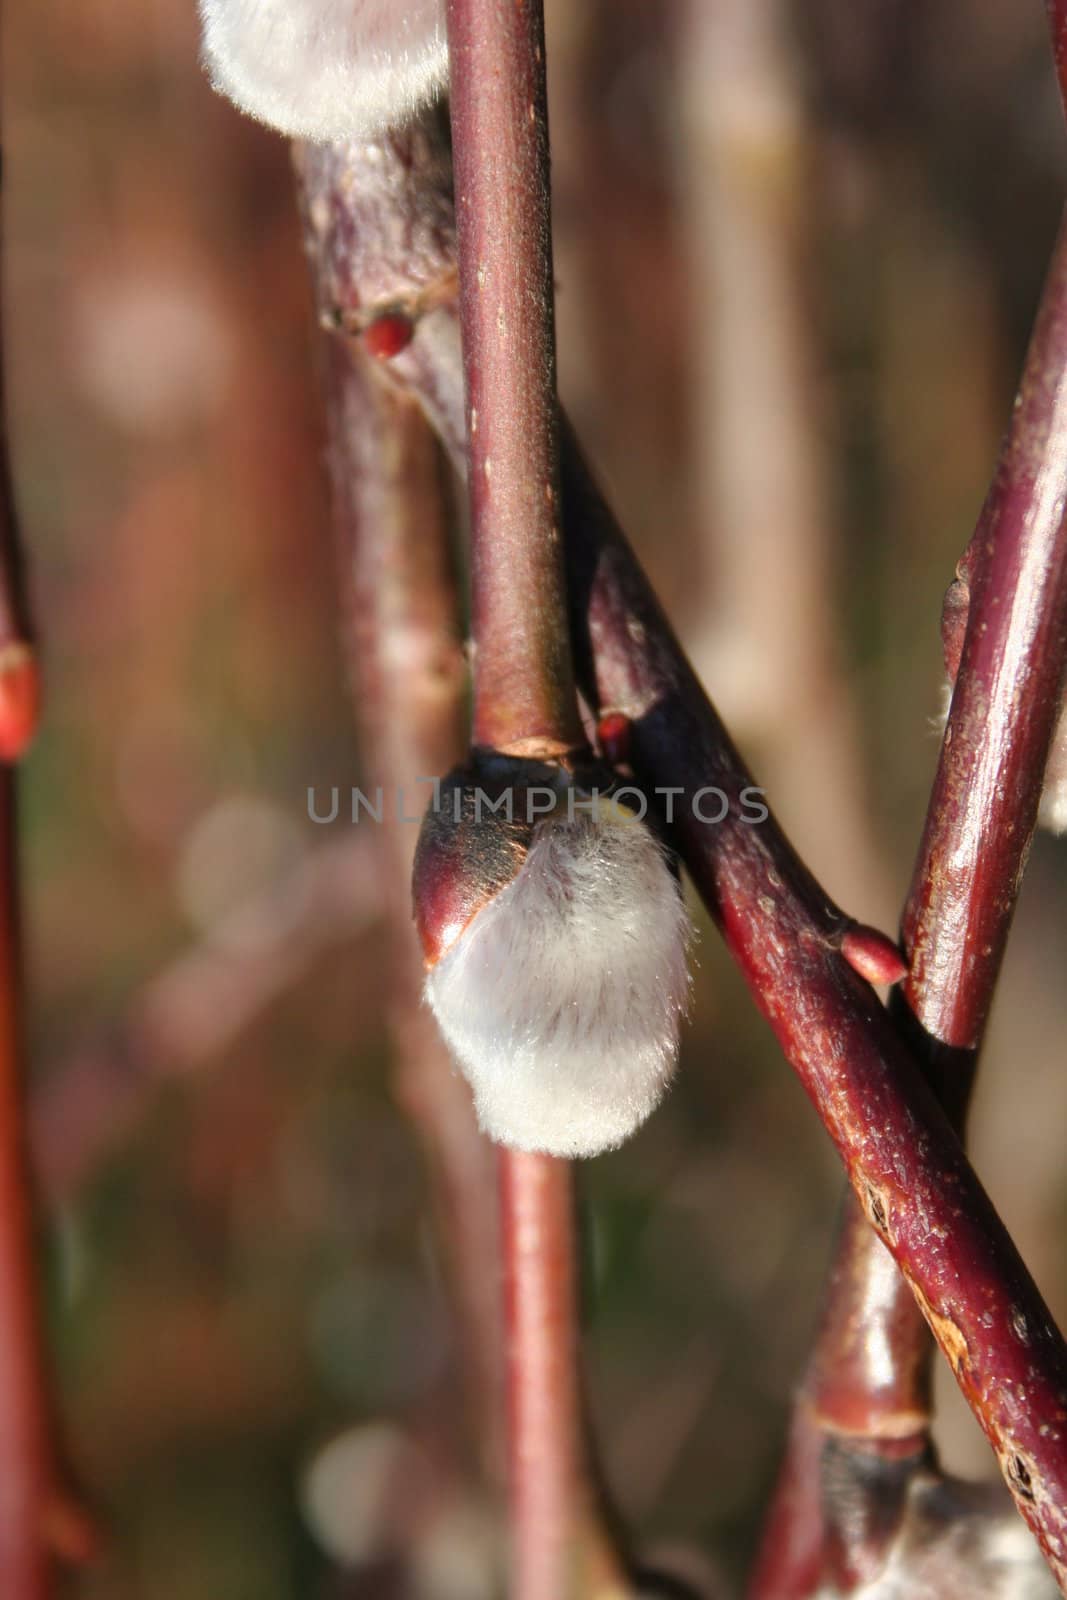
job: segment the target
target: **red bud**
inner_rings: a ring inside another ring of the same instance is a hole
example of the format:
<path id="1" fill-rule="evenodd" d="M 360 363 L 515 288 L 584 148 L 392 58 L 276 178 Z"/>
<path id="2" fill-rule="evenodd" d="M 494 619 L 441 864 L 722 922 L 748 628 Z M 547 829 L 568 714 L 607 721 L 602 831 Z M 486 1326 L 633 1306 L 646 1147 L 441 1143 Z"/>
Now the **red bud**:
<path id="1" fill-rule="evenodd" d="M 371 321 L 363 331 L 364 346 L 375 359 L 383 361 L 393 358 L 409 345 L 414 333 L 414 325 L 409 317 L 401 313 L 387 313 Z"/>
<path id="2" fill-rule="evenodd" d="M 899 949 L 886 935 L 868 926 L 856 924 L 843 936 L 841 952 L 852 968 L 873 985 L 894 985 L 907 976 L 908 967 Z"/>

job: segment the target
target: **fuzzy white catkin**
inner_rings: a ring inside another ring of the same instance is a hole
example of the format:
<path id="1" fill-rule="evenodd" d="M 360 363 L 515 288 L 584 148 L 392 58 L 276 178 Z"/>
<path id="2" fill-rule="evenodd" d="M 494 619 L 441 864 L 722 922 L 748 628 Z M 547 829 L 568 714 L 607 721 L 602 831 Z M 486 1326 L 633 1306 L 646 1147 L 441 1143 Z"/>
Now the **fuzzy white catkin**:
<path id="1" fill-rule="evenodd" d="M 199 0 L 205 62 L 214 86 L 250 115 L 287 135 L 322 143 L 374 136 L 409 119 L 443 89 L 447 80 L 448 60 L 443 0 Z"/>
<path id="2" fill-rule="evenodd" d="M 537 825 L 525 860 L 515 878 L 480 911 L 428 974 L 425 993 L 452 1053 L 472 1088 L 480 1124 L 489 1137 L 510 1146 L 568 1157 L 593 1155 L 622 1143 L 658 1104 L 674 1072 L 680 1024 L 688 1003 L 687 947 L 690 929 L 680 889 L 655 838 L 644 824 L 602 801 L 593 813 L 547 819 Z"/>

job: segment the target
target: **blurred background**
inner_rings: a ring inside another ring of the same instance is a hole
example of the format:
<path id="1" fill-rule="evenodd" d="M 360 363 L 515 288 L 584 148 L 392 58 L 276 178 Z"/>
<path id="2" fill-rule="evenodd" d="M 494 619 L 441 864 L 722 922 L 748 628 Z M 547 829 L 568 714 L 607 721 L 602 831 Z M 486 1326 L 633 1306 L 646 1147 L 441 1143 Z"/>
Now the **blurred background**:
<path id="1" fill-rule="evenodd" d="M 285 145 L 214 97 L 200 74 L 194 0 L 41 0 L 4 16 L 5 318 L 14 471 L 46 664 L 48 715 L 24 776 L 34 1155 L 46 1212 L 49 1325 L 71 1462 L 112 1536 L 99 1567 L 71 1583 L 84 1600 L 348 1600 L 363 1595 L 472 1600 L 499 1594 L 500 1534 L 472 1447 L 420 1150 L 393 1097 L 381 998 L 387 975 L 373 829 L 310 823 L 306 790 L 361 782 L 362 764 L 342 666 L 317 393 L 314 327 Z M 895 929 L 937 756 L 940 600 L 977 515 L 1006 416 L 1063 196 L 1067 149 L 1040 0 L 847 1 L 549 0 L 561 385 L 584 440 L 690 651 L 787 828 L 831 893 L 853 914 Z M 588 1351 L 594 1412 L 610 1481 L 644 1549 L 699 1551 L 698 1567 L 735 1585 L 751 1553 L 819 1300 L 841 1185 L 832 1149 L 706 924 L 682 1072 L 667 1105 L 629 1146 L 582 1169 L 588 1228 Z M 974 1160 L 1056 1312 L 1065 1318 L 1067 844 L 1039 837 L 1031 861 L 973 1115 Z M 947 1383 L 939 1429 L 950 1466 L 988 1476 L 992 1460 Z"/>

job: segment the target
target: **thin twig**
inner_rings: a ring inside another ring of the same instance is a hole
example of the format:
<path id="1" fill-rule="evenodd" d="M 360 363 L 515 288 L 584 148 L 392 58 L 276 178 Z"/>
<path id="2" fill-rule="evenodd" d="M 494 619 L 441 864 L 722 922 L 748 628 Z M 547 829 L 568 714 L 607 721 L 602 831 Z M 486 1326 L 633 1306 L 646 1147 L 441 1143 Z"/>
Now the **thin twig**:
<path id="1" fill-rule="evenodd" d="M 501 1233 L 506 1243 L 505 1290 L 510 1408 L 510 1456 L 514 1553 L 514 1594 L 524 1600 L 627 1600 L 633 1591 L 609 1529 L 591 1462 L 581 1386 L 573 1182 L 570 1163 L 527 1152 L 500 1150 Z"/>
<path id="2" fill-rule="evenodd" d="M 465 671 L 455 625 L 454 593 L 443 560 L 447 548 L 436 446 L 428 425 L 413 402 L 361 371 L 358 353 L 335 347 L 331 353 L 331 452 L 348 646 L 369 765 L 391 798 L 396 783 L 449 768 L 462 752 L 461 717 Z M 454 1072 L 431 1016 L 420 1005 L 421 965 L 410 914 L 411 867 L 417 829 L 397 821 L 398 807 L 389 806 L 384 840 L 385 892 L 393 949 L 390 1016 L 396 1051 L 396 1094 L 420 1134 L 435 1189 L 435 1210 L 465 1352 L 467 1384 L 483 1461 L 494 1478 L 502 1469 L 502 1319 L 493 1274 L 485 1269 L 498 1255 L 498 1217 L 492 1202 L 493 1154 L 478 1133 L 467 1088 Z"/>
<path id="3" fill-rule="evenodd" d="M 481 1457 L 491 1477 L 501 1473 L 503 1452 L 502 1311 L 489 1263 L 496 1259 L 498 1230 L 491 1153 L 477 1131 L 468 1092 L 454 1072 L 430 1015 L 420 1005 L 420 960 L 410 916 L 410 878 L 417 827 L 402 821 L 421 794 L 416 781 L 451 767 L 461 754 L 465 666 L 458 636 L 438 448 L 420 407 L 372 359 L 373 331 L 398 314 L 409 320 L 409 337 L 394 354 L 415 371 L 422 370 L 423 315 L 431 319 L 443 277 L 454 293 L 452 214 L 431 204 L 436 185 L 425 177 L 448 162 L 442 132 L 433 113 L 400 133 L 371 145 L 293 146 L 310 263 L 324 330 L 325 392 L 345 650 L 370 779 L 383 793 L 380 876 L 392 950 L 389 1008 L 395 1051 L 395 1091 L 420 1136 L 434 1187 L 435 1211 L 463 1344 L 466 1382 Z"/>
<path id="4" fill-rule="evenodd" d="M 524 754 L 536 742 L 538 755 L 563 754 L 581 740 L 566 627 L 559 517 L 557 411 L 543 14 L 539 0 L 448 0 L 448 21 L 451 68 L 451 110 L 460 268 L 460 301 L 466 383 L 472 566 L 472 630 L 476 660 L 474 683 L 474 743 Z"/>
<path id="5" fill-rule="evenodd" d="M 962 1130 L 981 1044 L 1036 818 L 1043 776 L 1060 707 L 1067 650 L 1067 447 L 1067 232 L 1060 231 L 1009 430 L 990 492 L 946 605 L 946 648 L 957 683 L 902 926 L 911 971 L 893 1006 L 956 1128 Z M 852 1211 L 845 1220 L 828 1303 L 799 1403 L 826 1440 L 843 1439 L 868 1457 L 876 1453 L 922 1466 L 930 1455 L 930 1340 L 908 1288 L 888 1266 L 882 1245 Z M 884 1514 L 875 1541 L 858 1529 L 854 1549 L 838 1552 L 839 1578 L 857 1579 L 878 1562 L 895 1530 L 894 1518 Z M 763 1600 L 812 1591 L 766 1583 L 758 1577 L 752 1592 Z"/>

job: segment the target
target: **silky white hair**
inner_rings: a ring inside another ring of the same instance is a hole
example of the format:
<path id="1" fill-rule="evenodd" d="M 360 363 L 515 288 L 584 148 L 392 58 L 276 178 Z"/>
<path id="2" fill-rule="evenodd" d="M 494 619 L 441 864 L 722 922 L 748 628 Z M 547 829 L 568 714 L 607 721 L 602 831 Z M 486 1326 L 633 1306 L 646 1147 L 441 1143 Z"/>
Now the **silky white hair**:
<path id="1" fill-rule="evenodd" d="M 491 1138 L 513 1147 L 568 1157 L 593 1155 L 621 1144 L 652 1113 L 672 1077 L 689 989 L 686 955 L 690 928 L 679 885 L 653 832 L 611 801 L 598 800 L 592 813 L 561 814 L 537 823 L 527 855 L 515 878 L 481 909 L 427 975 L 426 995 L 452 1053 L 473 1090 L 480 1125 Z"/>
<path id="2" fill-rule="evenodd" d="M 448 66 L 443 0 L 199 0 L 205 62 L 214 87 L 251 115 L 287 135 L 322 143 L 372 136 L 409 119 L 446 86 Z"/>
<path id="3" fill-rule="evenodd" d="M 848 1592 L 852 1600 L 1022 1600 L 1057 1600 L 1060 1591 L 1044 1560 L 1035 1539 L 1012 1504 L 1001 1483 L 973 1484 L 921 1475 L 911 1486 L 906 1519 L 890 1550 L 882 1573 Z M 816 1600 L 839 1600 L 839 1589 L 826 1586 L 817 1591 Z"/>

